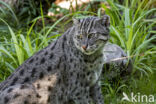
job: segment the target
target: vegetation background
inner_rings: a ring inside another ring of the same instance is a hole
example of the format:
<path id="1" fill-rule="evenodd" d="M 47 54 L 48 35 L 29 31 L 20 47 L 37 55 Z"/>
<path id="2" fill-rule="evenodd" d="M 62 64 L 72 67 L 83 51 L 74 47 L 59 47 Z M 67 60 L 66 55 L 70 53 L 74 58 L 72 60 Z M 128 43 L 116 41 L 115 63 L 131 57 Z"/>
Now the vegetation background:
<path id="1" fill-rule="evenodd" d="M 129 102 L 123 101 L 121 100 L 123 96 L 122 93 L 124 92 L 130 96 L 130 92 L 134 92 L 135 94 L 139 93 L 143 95 L 150 95 L 150 94 L 155 96 L 155 100 L 154 104 L 156 104 L 156 0 L 88 0 L 88 3 L 78 4 L 79 0 L 75 0 L 75 6 L 71 5 L 74 3 L 70 0 L 66 0 L 71 4 L 68 9 L 63 8 L 57 5 L 56 0 L 42 0 L 38 1 L 32 0 L 11 0 L 15 3 L 8 3 L 7 0 L 0 0 L 0 81 L 4 80 L 19 66 L 27 59 L 31 56 L 36 52 L 44 48 L 51 42 L 57 39 L 65 30 L 71 26 L 72 22 L 72 18 L 83 18 L 89 16 L 96 16 L 100 17 L 105 14 L 109 15 L 111 19 L 110 34 L 111 35 L 110 42 L 117 44 L 126 52 L 127 56 L 132 58 L 133 64 L 133 71 L 131 75 L 129 75 L 127 79 L 116 78 L 118 79 L 110 81 L 103 76 L 102 85 L 102 89 L 105 101 L 106 104 L 132 104 Z M 59 3 L 62 0 L 58 0 Z M 142 102 L 139 103 L 142 104 Z"/>

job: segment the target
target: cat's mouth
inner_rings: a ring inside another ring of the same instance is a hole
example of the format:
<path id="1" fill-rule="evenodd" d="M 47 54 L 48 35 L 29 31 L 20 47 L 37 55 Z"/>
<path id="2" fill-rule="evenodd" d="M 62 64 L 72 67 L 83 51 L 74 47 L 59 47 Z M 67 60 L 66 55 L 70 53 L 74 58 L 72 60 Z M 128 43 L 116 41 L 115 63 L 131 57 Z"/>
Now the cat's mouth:
<path id="1" fill-rule="evenodd" d="M 95 53 L 98 49 L 85 49 L 82 47 L 81 46 L 81 51 L 85 54 L 87 55 L 91 55 Z"/>

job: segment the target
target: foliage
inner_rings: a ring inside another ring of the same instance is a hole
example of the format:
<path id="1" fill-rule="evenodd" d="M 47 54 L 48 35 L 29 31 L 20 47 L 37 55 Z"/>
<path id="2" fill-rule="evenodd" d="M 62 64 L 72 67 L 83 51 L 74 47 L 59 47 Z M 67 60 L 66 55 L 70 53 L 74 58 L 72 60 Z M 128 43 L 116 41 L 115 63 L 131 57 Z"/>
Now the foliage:
<path id="1" fill-rule="evenodd" d="M 155 77 L 156 71 L 155 61 L 156 53 L 156 47 L 152 40 L 156 40 L 156 35 L 150 35 L 156 32 L 155 30 L 152 30 L 152 27 L 156 26 L 156 18 L 151 19 L 150 17 L 156 12 L 156 8 L 150 8 L 151 4 L 153 3 L 152 0 L 126 0 L 121 3 L 117 0 L 107 0 L 110 7 L 111 8 L 107 8 L 106 4 L 102 3 L 98 5 L 99 9 L 95 12 L 92 11 L 92 7 L 90 3 L 87 5 L 83 5 L 80 7 L 76 7 L 76 9 L 70 8 L 72 9 L 68 10 L 56 6 L 56 5 L 52 4 L 52 8 L 48 10 L 56 14 L 63 13 L 64 16 L 60 18 L 54 17 L 56 16 L 50 17 L 43 14 L 42 5 L 36 10 L 40 10 L 40 16 L 32 19 L 27 18 L 26 20 L 22 21 L 23 16 L 27 16 L 29 14 L 22 12 L 20 13 L 21 15 L 15 13 L 13 9 L 8 5 L 1 1 L 0 3 L 6 6 L 6 8 L 0 8 L 0 69 L 0 81 L 4 80 L 20 65 L 27 59 L 33 55 L 36 52 L 44 48 L 51 42 L 58 38 L 62 33 L 67 24 L 71 23 L 72 18 L 83 18 L 87 16 L 93 15 L 101 17 L 103 14 L 103 8 L 105 11 L 105 13 L 109 15 L 111 19 L 110 33 L 111 37 L 110 41 L 120 46 L 124 49 L 128 56 L 132 58 L 134 66 L 133 74 L 127 79 L 119 79 L 113 82 L 107 81 L 102 81 L 102 89 L 104 97 L 106 104 L 114 103 L 121 104 L 125 104 L 121 100 L 122 96 L 122 92 L 130 93 L 131 92 L 139 92 L 145 94 L 152 94 L 156 93 Z M 45 17 L 51 20 L 51 24 L 47 24 Z M 41 22 L 42 25 L 38 25 L 38 22 Z M 60 11 L 57 11 L 57 8 L 60 8 Z M 148 85 L 145 84 L 148 83 Z"/>

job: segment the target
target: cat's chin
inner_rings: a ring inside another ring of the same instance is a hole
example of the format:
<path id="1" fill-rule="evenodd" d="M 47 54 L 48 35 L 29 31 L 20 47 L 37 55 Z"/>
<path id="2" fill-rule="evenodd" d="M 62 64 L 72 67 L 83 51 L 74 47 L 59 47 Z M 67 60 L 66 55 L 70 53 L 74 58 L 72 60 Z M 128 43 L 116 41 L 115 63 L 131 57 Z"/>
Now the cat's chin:
<path id="1" fill-rule="evenodd" d="M 89 52 L 81 51 L 86 55 L 91 55 L 95 53 L 96 52 Z"/>

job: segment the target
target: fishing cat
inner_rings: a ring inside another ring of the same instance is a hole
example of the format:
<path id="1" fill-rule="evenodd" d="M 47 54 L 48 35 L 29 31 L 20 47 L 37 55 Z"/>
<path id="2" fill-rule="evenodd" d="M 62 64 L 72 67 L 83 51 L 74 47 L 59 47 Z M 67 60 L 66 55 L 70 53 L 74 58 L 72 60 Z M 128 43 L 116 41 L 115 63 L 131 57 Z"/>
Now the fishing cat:
<path id="1" fill-rule="evenodd" d="M 99 84 L 99 80 L 102 69 L 103 63 L 103 49 L 105 45 L 109 38 L 109 16 L 105 15 L 101 18 L 95 17 L 93 16 L 81 19 L 74 19 L 74 25 L 69 29 L 58 39 L 42 50 L 35 54 L 27 60 L 8 77 L 5 81 L 0 84 L 0 104 L 69 104 L 72 102 L 75 104 L 91 104 L 91 102 L 95 104 L 104 104 L 101 88 Z"/>

